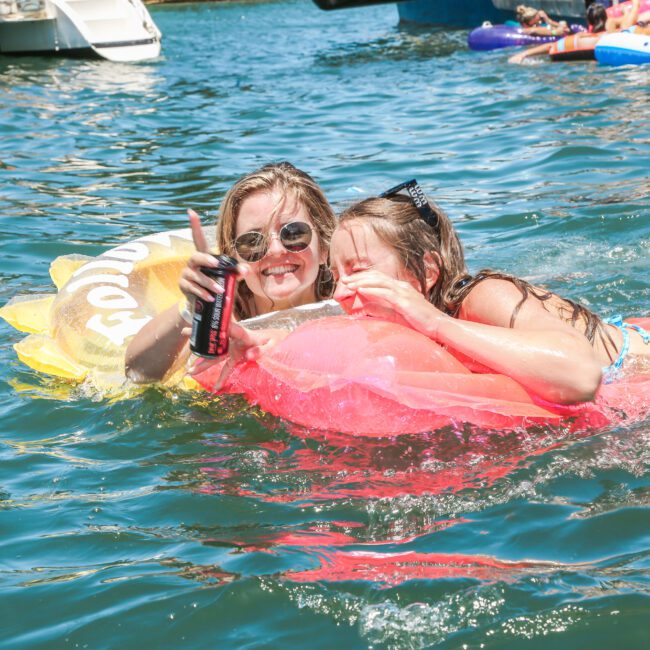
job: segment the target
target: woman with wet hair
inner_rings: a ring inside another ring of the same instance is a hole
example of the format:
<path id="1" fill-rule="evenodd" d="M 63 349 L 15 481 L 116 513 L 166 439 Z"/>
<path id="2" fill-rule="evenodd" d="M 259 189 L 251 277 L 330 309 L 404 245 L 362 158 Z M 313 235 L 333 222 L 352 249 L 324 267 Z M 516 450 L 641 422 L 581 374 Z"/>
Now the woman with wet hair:
<path id="1" fill-rule="evenodd" d="M 445 347 L 473 370 L 496 372 L 510 376 L 543 399 L 564 404 L 592 400 L 603 376 L 613 377 L 634 354 L 650 362 L 650 336 L 636 326 L 621 321 L 616 325 L 609 324 L 584 307 L 509 274 L 488 270 L 471 275 L 467 271 L 461 242 L 447 215 L 426 198 L 415 181 L 410 181 L 383 194 L 354 204 L 342 213 L 331 243 L 330 258 L 337 285 L 334 296 L 347 313 L 393 320 L 414 328 Z"/>

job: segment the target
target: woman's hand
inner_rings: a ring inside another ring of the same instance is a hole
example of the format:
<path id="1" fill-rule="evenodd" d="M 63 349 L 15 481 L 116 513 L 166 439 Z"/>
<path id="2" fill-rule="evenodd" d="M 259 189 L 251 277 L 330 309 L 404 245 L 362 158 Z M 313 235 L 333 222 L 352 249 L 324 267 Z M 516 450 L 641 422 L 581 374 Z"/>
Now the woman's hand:
<path id="1" fill-rule="evenodd" d="M 201 373 L 218 364 L 222 364 L 221 372 L 212 389 L 216 391 L 220 390 L 235 365 L 243 361 L 255 361 L 285 338 L 289 332 L 285 330 L 275 329 L 258 330 L 254 331 L 250 330 L 232 321 L 229 333 L 229 348 L 227 356 L 213 359 L 197 358 L 189 368 L 188 374 L 192 376 Z"/>
<path id="2" fill-rule="evenodd" d="M 191 333 L 185 309 L 179 310 L 179 305 L 172 305 L 149 322 L 137 333 L 127 347 L 125 354 L 125 374 L 134 381 L 144 383 L 162 380 L 170 371 L 186 361 L 189 351 L 187 341 Z M 214 294 L 224 292 L 214 281 L 200 271 L 201 267 L 217 267 L 218 262 L 210 252 L 203 232 L 198 214 L 192 210 L 188 210 L 192 235 L 196 250 L 182 272 L 179 286 L 188 301 L 188 312 L 197 297 L 210 302 L 214 301 Z M 238 265 L 238 279 L 243 278 L 248 269 L 243 265 Z"/>
<path id="3" fill-rule="evenodd" d="M 408 325 L 435 340 L 440 321 L 448 317 L 429 302 L 419 289 L 406 280 L 397 280 L 377 270 L 364 270 L 340 279 L 335 297 L 342 305 L 347 313 L 359 313 Z"/>
<path id="4" fill-rule="evenodd" d="M 508 62 L 508 63 L 515 64 L 521 64 L 527 57 L 526 53 L 527 52 L 523 51 L 509 57 Z"/>
<path id="5" fill-rule="evenodd" d="M 191 305 L 197 297 L 207 302 L 214 302 L 214 294 L 223 293 L 223 288 L 211 278 L 200 271 L 201 267 L 214 268 L 219 267 L 219 262 L 210 252 L 201 224 L 199 215 L 189 208 L 188 213 L 192 235 L 196 251 L 190 258 L 186 266 L 182 271 L 179 283 L 179 287 Z M 237 269 L 240 280 L 247 274 L 248 266 L 239 264 Z"/>

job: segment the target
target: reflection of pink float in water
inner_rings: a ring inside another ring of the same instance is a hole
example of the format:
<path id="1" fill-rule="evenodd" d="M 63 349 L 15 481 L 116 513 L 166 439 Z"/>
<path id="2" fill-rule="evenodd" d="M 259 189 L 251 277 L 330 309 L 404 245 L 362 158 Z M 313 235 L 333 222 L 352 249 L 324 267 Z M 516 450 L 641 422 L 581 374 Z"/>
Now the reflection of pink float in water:
<path id="1" fill-rule="evenodd" d="M 361 543 L 350 535 L 329 531 L 306 530 L 267 536 L 268 538 L 248 541 L 234 540 L 216 540 L 227 545 L 234 543 L 245 552 L 262 552 L 278 554 L 284 549 L 305 551 L 317 564 L 314 568 L 286 571 L 278 575 L 284 580 L 300 583 L 365 581 L 384 587 L 393 587 L 410 580 L 435 580 L 451 578 L 466 578 L 484 581 L 516 581 L 523 572 L 537 573 L 541 570 L 554 570 L 564 566 L 553 562 L 521 560 L 511 561 L 498 559 L 493 556 L 443 552 L 424 552 L 408 550 L 378 550 L 388 544 L 398 547 L 412 542 L 417 538 Z M 342 525 L 355 527 L 353 522 L 338 522 Z"/>
<path id="2" fill-rule="evenodd" d="M 285 573 L 283 577 L 292 581 L 310 583 L 326 580 L 336 582 L 340 581 L 363 580 L 381 584 L 386 587 L 398 585 L 409 580 L 429 580 L 451 578 L 471 578 L 483 581 L 512 581 L 523 571 L 537 572 L 542 567 L 553 567 L 552 563 L 520 561 L 503 561 L 487 556 L 445 553 L 424 553 L 412 551 L 397 553 L 383 553 L 364 550 L 362 551 L 345 551 L 323 552 L 323 562 L 319 568 L 302 571 L 292 571 Z"/>
<path id="3" fill-rule="evenodd" d="M 600 427 L 624 417 L 641 417 L 649 411 L 650 375 L 633 378 L 601 387 L 597 402 L 567 407 L 545 403 L 531 395 L 512 379 L 503 375 L 473 373 L 433 341 L 415 331 L 393 323 L 364 318 L 332 317 L 304 323 L 257 363 L 241 364 L 234 371 L 224 392 L 243 393 L 248 400 L 270 413 L 301 425 L 318 429 L 379 436 L 428 431 L 467 422 L 486 429 L 511 429 L 536 425 L 561 425 L 570 419 L 574 427 Z M 210 389 L 218 378 L 219 367 L 214 367 L 195 377 L 200 384 Z"/>
<path id="4" fill-rule="evenodd" d="M 248 472 L 231 468 L 235 463 L 220 440 L 218 456 L 203 459 L 200 492 L 234 495 L 275 503 L 300 503 L 304 505 L 347 499 L 395 498 L 404 495 L 416 496 L 444 494 L 455 494 L 465 489 L 484 489 L 494 485 L 538 456 L 591 433 L 569 434 L 560 430 L 547 430 L 487 433 L 466 428 L 403 436 L 395 438 L 366 437 L 290 427 L 292 437 L 287 441 L 269 441 L 258 446 L 266 452 L 264 463 L 275 479 L 271 485 L 259 478 L 259 471 Z M 296 446 L 296 438 L 304 442 Z"/>

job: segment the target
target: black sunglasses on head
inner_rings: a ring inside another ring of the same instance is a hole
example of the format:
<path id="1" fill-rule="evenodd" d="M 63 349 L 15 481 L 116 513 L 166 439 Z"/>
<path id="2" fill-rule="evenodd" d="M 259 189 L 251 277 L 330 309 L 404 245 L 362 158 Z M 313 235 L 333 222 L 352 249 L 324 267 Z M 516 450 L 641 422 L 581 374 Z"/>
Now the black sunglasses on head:
<path id="1" fill-rule="evenodd" d="M 241 259 L 247 262 L 256 262 L 262 259 L 268 252 L 271 236 L 258 231 L 249 231 L 237 237 L 234 243 L 234 248 Z M 307 222 L 295 221 L 283 225 L 278 234 L 278 238 L 285 249 L 290 252 L 300 252 L 306 249 L 311 242 L 313 232 L 311 227 Z"/>
<path id="2" fill-rule="evenodd" d="M 429 204 L 423 191 L 415 178 L 393 187 L 380 194 L 379 197 L 389 199 L 394 196 L 405 190 L 418 212 L 420 216 L 431 228 L 436 229 L 439 222 L 438 217 Z"/>

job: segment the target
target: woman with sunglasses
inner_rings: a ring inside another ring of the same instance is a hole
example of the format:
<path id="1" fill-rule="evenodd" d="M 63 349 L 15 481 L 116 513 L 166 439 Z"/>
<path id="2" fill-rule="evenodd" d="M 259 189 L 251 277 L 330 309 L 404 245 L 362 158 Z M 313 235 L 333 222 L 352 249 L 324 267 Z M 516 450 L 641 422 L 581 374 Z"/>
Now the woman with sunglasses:
<path id="1" fill-rule="evenodd" d="M 628 354 L 636 356 L 642 367 L 650 368 L 650 335 L 638 326 L 621 321 L 611 325 L 580 305 L 507 274 L 485 270 L 472 277 L 467 271 L 461 243 L 451 222 L 442 210 L 428 201 L 415 181 L 409 181 L 377 197 L 358 202 L 343 212 L 331 241 L 330 256 L 337 287 L 334 296 L 347 313 L 365 315 L 400 322 L 421 332 L 445 347 L 473 370 L 506 374 L 541 398 L 556 403 L 567 404 L 592 400 L 604 374 L 606 380 L 620 372 Z"/>
<path id="2" fill-rule="evenodd" d="M 240 320 L 280 310 L 316 302 L 331 296 L 333 285 L 331 274 L 326 266 L 329 242 L 335 226 L 333 211 L 318 184 L 307 174 L 287 162 L 267 165 L 239 179 L 226 195 L 221 206 L 216 235 L 216 247 L 219 252 L 237 258 L 240 278 L 237 289 L 234 310 L 235 319 Z M 132 340 L 126 351 L 126 373 L 133 381 L 148 382 L 161 380 L 187 359 L 190 317 L 187 307 L 183 302 L 180 309 L 174 306 L 160 314 L 146 325 Z M 190 306 L 197 296 L 209 302 L 221 288 L 200 269 L 217 266 L 217 260 L 210 254 L 197 213 L 189 211 L 191 229 L 197 251 L 189 260 L 181 275 L 179 286 Z M 255 359 L 287 333 L 276 330 L 248 330 L 233 322 L 230 329 L 230 362 L 225 369 L 241 358 Z"/>

